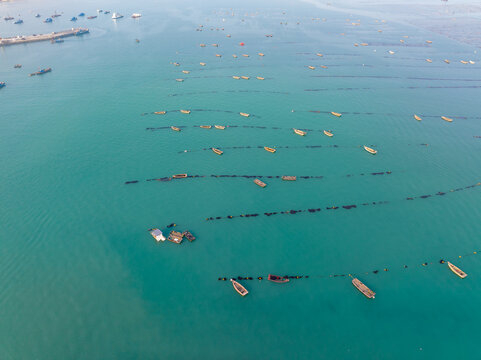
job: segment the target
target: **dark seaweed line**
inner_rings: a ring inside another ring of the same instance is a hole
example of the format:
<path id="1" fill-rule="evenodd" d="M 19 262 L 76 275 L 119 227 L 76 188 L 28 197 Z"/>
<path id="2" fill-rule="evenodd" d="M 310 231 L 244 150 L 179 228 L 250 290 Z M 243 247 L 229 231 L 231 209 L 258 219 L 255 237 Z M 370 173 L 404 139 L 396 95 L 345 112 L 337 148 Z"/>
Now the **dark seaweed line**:
<path id="1" fill-rule="evenodd" d="M 388 272 L 392 270 L 392 268 L 385 267 L 381 270 L 377 269 L 369 271 L 361 272 L 355 272 L 335 274 L 330 274 L 324 275 L 320 274 L 310 275 L 282 275 L 281 277 L 285 279 L 299 279 L 320 278 L 325 279 L 329 278 L 346 277 L 350 277 L 354 276 L 365 275 L 378 274 L 382 272 Z M 220 276 L 217 280 L 221 281 L 225 281 L 229 279 L 242 280 L 267 280 L 268 276 L 264 274 L 252 277 L 247 275 L 241 276 Z M 410 265 L 411 268 L 416 267 L 424 267 L 435 264 L 444 264 L 449 260 L 441 259 L 435 262 L 431 261 L 427 261 L 423 263 L 414 265 Z M 481 250 L 477 250 L 463 255 L 452 257 L 458 259 L 470 256 L 481 254 Z M 403 266 L 399 268 L 393 268 L 396 270 L 405 270 L 409 268 L 408 264 Z"/>
<path id="2" fill-rule="evenodd" d="M 411 117 L 414 115 L 412 114 L 407 114 L 409 115 L 404 114 L 386 113 L 361 112 L 360 112 L 342 112 L 341 111 L 342 115 L 348 114 L 359 115 L 373 115 L 392 116 Z M 331 111 L 327 110 L 296 110 L 296 112 L 309 112 L 314 113 L 331 114 Z M 450 116 L 451 118 L 458 119 L 481 119 L 481 117 L 476 117 L 456 116 Z M 428 115 L 419 113 L 418 115 L 422 117 L 433 118 L 442 118 L 440 117 L 444 115 Z"/>
<path id="3" fill-rule="evenodd" d="M 225 175 L 227 174 L 221 175 L 212 174 L 210 175 L 188 175 L 187 178 L 245 178 L 249 179 L 256 178 L 273 178 L 278 179 L 283 177 L 280 175 Z M 382 172 L 362 173 L 357 175 L 353 174 L 344 175 L 344 177 L 362 176 L 371 175 L 389 175 L 393 173 L 390 171 L 384 171 Z M 159 178 L 146 179 L 145 181 L 156 181 L 165 182 L 173 180 L 181 180 L 170 177 L 161 177 Z M 301 175 L 296 178 L 303 179 L 322 179 L 326 176 L 305 175 Z M 127 181 L 123 184 L 130 184 L 139 183 L 139 180 L 133 180 Z M 184 177 L 180 179 L 185 179 Z"/>
<path id="4" fill-rule="evenodd" d="M 242 125 L 225 125 L 226 129 L 229 128 L 237 128 L 260 129 L 283 130 L 293 130 L 293 128 L 289 128 L 269 127 L 264 126 Z M 171 130 L 171 126 L 164 126 L 160 127 L 151 127 L 146 128 L 144 129 L 152 131 L 161 130 Z M 176 127 L 183 129 L 190 127 L 191 128 L 195 128 L 205 130 L 207 129 L 204 129 L 200 128 L 201 125 L 190 125 L 192 126 L 184 125 L 179 125 L 181 126 L 176 125 Z M 296 129 L 304 131 L 319 132 L 321 133 L 325 130 L 318 129 L 296 128 Z M 215 130 L 214 128 L 211 129 Z"/>
<path id="5" fill-rule="evenodd" d="M 415 80 L 438 81 L 458 81 L 477 82 L 481 81 L 481 79 L 467 79 L 445 78 L 433 78 L 411 77 L 404 77 L 392 76 L 370 75 L 311 75 L 310 77 L 333 78 L 366 78 L 389 79 L 394 79 Z"/>
<path id="6" fill-rule="evenodd" d="M 187 93 L 183 93 L 169 94 L 168 96 L 174 97 L 177 96 L 190 96 L 195 95 L 210 94 L 214 94 L 223 92 L 234 93 L 266 93 L 273 94 L 290 95 L 290 92 L 272 91 L 250 90 L 230 90 L 218 91 L 214 90 L 212 91 L 193 92 Z"/>
<path id="7" fill-rule="evenodd" d="M 224 216 L 210 217 L 206 218 L 206 221 L 220 220 L 223 219 L 246 218 L 261 216 L 288 215 L 294 215 L 300 213 L 315 213 L 327 210 L 335 210 L 342 209 L 347 210 L 354 209 L 361 206 L 381 205 L 390 203 L 390 201 L 378 201 L 376 202 L 367 202 L 359 204 L 339 205 L 340 206 L 335 205 L 326 207 L 324 209 L 318 208 L 313 208 L 297 210 L 277 211 L 273 212 L 257 213 L 250 214 L 230 215 Z M 456 192 L 474 188 L 481 185 L 481 181 L 475 184 L 451 190 L 447 192 L 438 192 L 434 194 L 423 195 L 412 197 L 408 197 L 403 200 L 411 201 L 418 199 L 425 199 L 430 198 L 436 196 L 443 196 L 450 192 Z"/>
<path id="8" fill-rule="evenodd" d="M 206 109 L 188 109 L 192 112 L 221 112 L 233 114 L 238 114 L 239 116 L 239 112 L 237 112 L 229 110 Z M 165 110 L 166 114 L 171 113 L 180 113 L 180 109 L 176 109 L 172 110 Z M 152 115 L 158 115 L 154 113 L 156 112 L 145 112 L 140 114 L 141 116 Z M 249 118 L 250 117 L 254 117 L 261 118 L 261 116 L 250 114 Z M 186 114 L 181 114 L 184 115 L 188 115 Z"/>
<path id="9" fill-rule="evenodd" d="M 425 86 L 427 87 L 415 86 L 400 87 L 392 88 L 326 88 L 308 89 L 304 89 L 304 91 L 309 92 L 332 91 L 346 91 L 369 90 L 380 90 L 403 89 L 476 89 L 481 88 L 481 86 L 474 85 L 472 86 Z"/>

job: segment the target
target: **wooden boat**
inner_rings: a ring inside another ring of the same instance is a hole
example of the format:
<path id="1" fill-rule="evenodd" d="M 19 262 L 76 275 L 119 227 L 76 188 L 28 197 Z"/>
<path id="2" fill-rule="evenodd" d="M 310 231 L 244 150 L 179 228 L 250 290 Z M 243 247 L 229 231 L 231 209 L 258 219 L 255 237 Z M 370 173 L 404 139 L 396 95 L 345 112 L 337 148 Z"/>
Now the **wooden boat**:
<path id="1" fill-rule="evenodd" d="M 374 299 L 375 297 L 375 292 L 374 292 L 370 289 L 358 279 L 357 278 L 353 278 L 352 283 L 356 288 L 368 298 L 370 299 Z"/>
<path id="2" fill-rule="evenodd" d="M 16 64 L 15 63 L 14 68 L 20 68 L 23 66 L 20 64 Z"/>
<path id="3" fill-rule="evenodd" d="M 360 45 L 358 43 L 354 43 L 354 46 L 358 47 Z"/>
<path id="4" fill-rule="evenodd" d="M 247 76 L 241 76 L 242 79 L 244 79 L 248 80 L 250 78 Z"/>
<path id="5" fill-rule="evenodd" d="M 240 79 L 240 76 L 231 76 L 235 79 Z"/>
<path id="6" fill-rule="evenodd" d="M 188 231 L 185 231 L 182 233 L 183 237 L 187 238 L 190 242 L 194 241 L 196 238 L 196 237 L 192 235 L 193 234 Z"/>
<path id="7" fill-rule="evenodd" d="M 267 186 L 267 184 L 266 184 L 260 180 L 258 179 L 256 179 L 252 181 L 254 182 L 254 183 L 263 188 Z"/>
<path id="8" fill-rule="evenodd" d="M 432 63 L 432 60 L 430 59 L 426 59 L 427 62 Z"/>
<path id="9" fill-rule="evenodd" d="M 186 178 L 189 176 L 186 174 L 175 174 L 171 176 L 173 177 L 171 178 L 176 179 Z"/>
<path id="10" fill-rule="evenodd" d="M 316 53 L 317 56 L 322 57 L 323 55 L 324 54 Z"/>
<path id="11" fill-rule="evenodd" d="M 153 228 L 148 230 L 152 236 L 157 242 L 161 241 L 165 241 L 166 239 L 161 231 L 157 228 Z"/>
<path id="12" fill-rule="evenodd" d="M 313 66 L 308 66 L 308 68 L 313 70 L 316 68 Z"/>
<path id="13" fill-rule="evenodd" d="M 294 133 L 299 135 L 301 136 L 305 136 L 306 134 L 306 132 L 298 129 L 293 128 Z"/>
<path id="14" fill-rule="evenodd" d="M 266 78 L 257 76 L 256 79 L 260 80 L 264 80 Z"/>
<path id="15" fill-rule="evenodd" d="M 218 125 L 213 126 L 217 129 L 223 130 L 227 127 L 226 126 Z"/>
<path id="16" fill-rule="evenodd" d="M 202 125 L 198 127 L 201 127 L 199 128 L 207 129 L 211 129 L 212 126 L 210 125 Z"/>
<path id="17" fill-rule="evenodd" d="M 238 56 L 234 54 L 232 56 L 233 58 L 237 58 Z"/>
<path id="18" fill-rule="evenodd" d="M 43 75 L 52 71 L 52 68 L 44 68 L 46 69 L 42 69 L 36 72 L 29 74 L 29 76 Z"/>
<path id="19" fill-rule="evenodd" d="M 158 112 L 154 112 L 154 114 L 159 115 L 165 115 L 166 113 L 166 111 L 156 111 Z"/>
<path id="20" fill-rule="evenodd" d="M 421 121 L 422 119 L 422 118 L 415 114 L 414 115 L 414 119 L 418 121 Z"/>
<path id="21" fill-rule="evenodd" d="M 326 136 L 331 137 L 333 136 L 333 133 L 329 131 L 323 130 L 325 131 L 323 131 Z"/>
<path id="22" fill-rule="evenodd" d="M 248 294 L 248 292 L 244 286 L 243 286 L 239 283 L 233 279 L 230 279 L 235 290 L 242 296 L 244 296 Z"/>
<path id="23" fill-rule="evenodd" d="M 286 283 L 290 281 L 288 277 L 282 277 L 274 275 L 269 274 L 268 276 L 268 280 L 277 283 Z"/>
<path id="24" fill-rule="evenodd" d="M 324 69 L 327 69 L 328 67 L 324 65 L 319 66 Z"/>
<path id="25" fill-rule="evenodd" d="M 177 244 L 179 244 L 182 242 L 183 238 L 183 237 L 182 233 L 175 231 L 171 231 L 167 240 L 168 240 Z"/>
<path id="26" fill-rule="evenodd" d="M 341 113 L 333 112 L 331 112 L 331 114 L 337 117 L 341 117 L 343 115 Z"/>
<path id="27" fill-rule="evenodd" d="M 463 64 L 468 64 L 468 61 L 461 60 L 459 61 Z"/>
<path id="28" fill-rule="evenodd" d="M 205 66 L 207 64 L 203 62 L 200 62 L 201 67 L 202 66 Z"/>
<path id="29" fill-rule="evenodd" d="M 222 57 L 222 55 L 221 54 L 217 54 L 214 56 L 218 57 Z"/>
<path id="30" fill-rule="evenodd" d="M 219 155 L 222 155 L 223 153 L 224 152 L 219 149 L 215 148 L 211 148 L 213 152 Z"/>
<path id="31" fill-rule="evenodd" d="M 178 82 L 182 82 L 185 80 L 183 79 L 179 78 L 175 80 Z"/>
<path id="32" fill-rule="evenodd" d="M 450 61 L 447 59 L 445 59 L 444 62 L 448 64 L 450 64 Z"/>
<path id="33" fill-rule="evenodd" d="M 218 47 L 218 44 L 212 44 L 213 47 Z"/>
<path id="34" fill-rule="evenodd" d="M 296 179 L 296 176 L 282 176 L 282 180 L 287 181 L 296 181 L 297 177 Z"/>
<path id="35" fill-rule="evenodd" d="M 264 53 L 258 53 L 259 56 L 265 56 Z"/>
<path id="36" fill-rule="evenodd" d="M 276 152 L 276 149 L 268 147 L 264 147 L 264 151 L 265 150 L 269 152 L 274 153 Z"/>
<path id="37" fill-rule="evenodd" d="M 389 54 L 394 54 L 395 52 L 390 50 L 389 52 L 388 50 Z"/>
<path id="38" fill-rule="evenodd" d="M 204 44 L 200 44 L 200 47 L 206 47 L 206 45 Z"/>
<path id="39" fill-rule="evenodd" d="M 431 44 L 432 42 L 433 41 L 427 40 L 426 39 L 426 43 Z"/>
<path id="40" fill-rule="evenodd" d="M 183 70 L 182 69 L 182 73 L 187 74 L 191 73 L 189 72 L 191 71 Z"/>
<path id="41" fill-rule="evenodd" d="M 175 131 L 179 132 L 182 130 L 180 128 L 173 126 L 171 126 L 171 129 Z"/>
<path id="42" fill-rule="evenodd" d="M 467 277 L 467 274 L 457 267 L 448 261 L 447 263 L 451 271 L 461 278 L 463 278 Z"/>
<path id="43" fill-rule="evenodd" d="M 249 55 L 247 54 L 242 54 L 243 57 L 249 57 Z"/>
<path id="44" fill-rule="evenodd" d="M 362 43 L 359 45 L 364 46 L 368 46 L 368 43 Z"/>
<path id="45" fill-rule="evenodd" d="M 180 63 L 174 62 L 173 65 L 178 66 L 180 66 Z"/>
<path id="46" fill-rule="evenodd" d="M 475 62 L 471 60 L 469 60 L 470 65 L 471 64 L 475 64 Z"/>
<path id="47" fill-rule="evenodd" d="M 442 119 L 448 122 L 452 122 L 454 120 L 451 118 L 449 118 L 445 116 L 441 116 Z"/>
<path id="48" fill-rule="evenodd" d="M 366 151 L 374 155 L 377 154 L 377 151 L 373 149 L 366 146 L 363 146 Z"/>
<path id="49" fill-rule="evenodd" d="M 189 114 L 192 112 L 189 110 L 180 110 L 181 113 L 185 114 Z"/>
<path id="50" fill-rule="evenodd" d="M 405 41 L 401 39 L 400 42 L 402 43 L 406 42 Z"/>
<path id="51" fill-rule="evenodd" d="M 242 116 L 247 117 L 249 117 L 251 115 L 247 113 L 240 112 L 239 114 Z"/>

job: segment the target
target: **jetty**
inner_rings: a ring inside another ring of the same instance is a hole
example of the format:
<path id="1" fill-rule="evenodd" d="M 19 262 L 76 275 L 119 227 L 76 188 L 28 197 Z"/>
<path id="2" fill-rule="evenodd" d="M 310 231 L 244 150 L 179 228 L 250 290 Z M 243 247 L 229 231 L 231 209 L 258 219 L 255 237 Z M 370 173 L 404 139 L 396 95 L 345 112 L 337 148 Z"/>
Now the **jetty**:
<path id="1" fill-rule="evenodd" d="M 19 36 L 7 38 L 0 38 L 0 46 L 4 46 L 29 43 L 43 41 L 50 41 L 62 38 L 81 35 L 89 33 L 89 29 L 85 28 L 73 28 L 71 29 L 58 32 L 54 32 L 47 34 L 35 34 L 27 36 Z"/>

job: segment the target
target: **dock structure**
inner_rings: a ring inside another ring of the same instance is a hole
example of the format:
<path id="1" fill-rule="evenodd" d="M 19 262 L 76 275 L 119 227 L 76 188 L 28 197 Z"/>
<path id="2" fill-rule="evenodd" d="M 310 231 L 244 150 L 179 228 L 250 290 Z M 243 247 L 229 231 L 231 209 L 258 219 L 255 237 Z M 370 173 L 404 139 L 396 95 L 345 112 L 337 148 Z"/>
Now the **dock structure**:
<path id="1" fill-rule="evenodd" d="M 37 34 L 26 36 L 19 36 L 7 38 L 0 38 L 0 46 L 4 46 L 29 43 L 43 41 L 49 41 L 72 36 L 77 36 L 89 33 L 89 29 L 85 28 L 73 28 L 71 29 L 58 32 L 54 32 L 47 34 Z"/>

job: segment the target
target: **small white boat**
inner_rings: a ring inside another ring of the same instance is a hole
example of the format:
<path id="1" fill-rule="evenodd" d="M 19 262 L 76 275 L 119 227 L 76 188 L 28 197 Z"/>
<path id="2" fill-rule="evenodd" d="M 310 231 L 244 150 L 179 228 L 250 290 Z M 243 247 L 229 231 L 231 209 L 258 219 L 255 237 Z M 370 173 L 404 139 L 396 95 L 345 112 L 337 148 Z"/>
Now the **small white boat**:
<path id="1" fill-rule="evenodd" d="M 113 20 L 123 18 L 123 15 L 122 15 L 118 13 L 114 12 L 112 16 L 112 19 L 115 19 Z"/>
<path id="2" fill-rule="evenodd" d="M 244 287 L 239 283 L 233 279 L 230 279 L 230 280 L 232 283 L 235 290 L 242 296 L 244 296 L 248 294 L 248 292 L 246 288 Z"/>
<path id="3" fill-rule="evenodd" d="M 139 13 L 133 13 L 131 16 L 131 18 L 139 18 L 143 16 Z"/>
<path id="4" fill-rule="evenodd" d="M 447 263 L 451 271 L 461 278 L 463 278 L 467 277 L 467 274 L 457 267 L 448 261 Z"/>
<path id="5" fill-rule="evenodd" d="M 161 241 L 165 241 L 166 239 L 161 231 L 157 228 L 152 228 L 154 229 L 150 229 L 149 231 L 152 236 L 157 242 Z"/>

